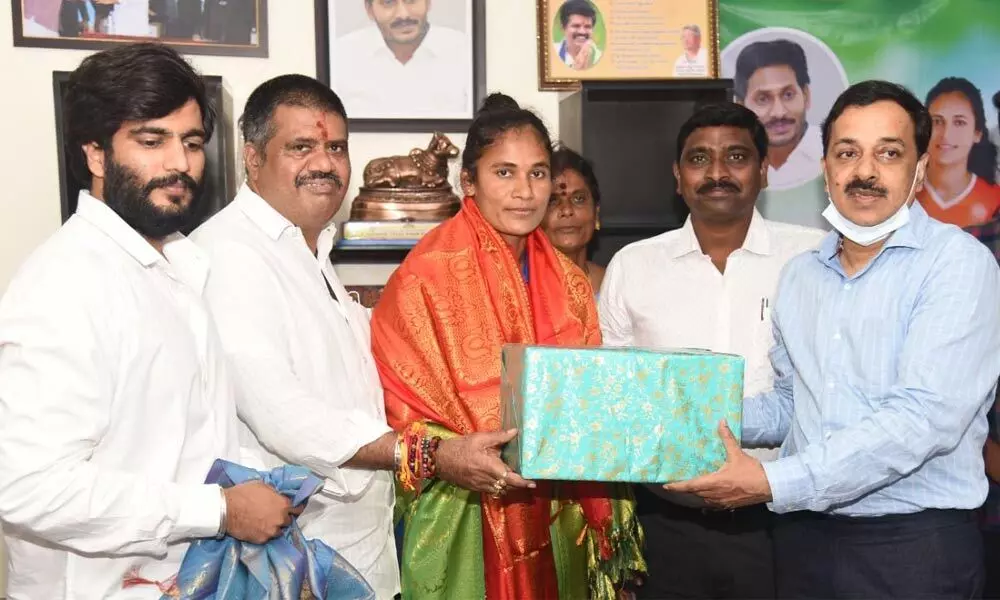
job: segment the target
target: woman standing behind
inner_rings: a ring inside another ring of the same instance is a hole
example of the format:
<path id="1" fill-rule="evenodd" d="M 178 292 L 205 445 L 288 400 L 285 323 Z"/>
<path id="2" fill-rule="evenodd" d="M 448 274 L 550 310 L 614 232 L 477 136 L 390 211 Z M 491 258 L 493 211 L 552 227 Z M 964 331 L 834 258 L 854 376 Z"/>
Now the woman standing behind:
<path id="1" fill-rule="evenodd" d="M 932 117 L 933 128 L 929 151 L 930 157 L 925 184 L 916 197 L 930 216 L 940 221 L 966 227 L 983 223 L 991 219 L 1000 207 L 1000 188 L 996 184 L 997 147 L 989 140 L 981 91 L 965 78 L 949 77 L 938 82 L 927 94 L 926 105 Z"/>
<path id="2" fill-rule="evenodd" d="M 585 483 L 526 482 L 504 469 L 469 491 L 434 477 L 434 439 L 501 429 L 500 382 L 502 345 L 512 343 L 578 346 L 601 344 L 592 287 L 582 272 L 554 248 L 539 228 L 551 195 L 551 143 L 546 128 L 533 112 L 522 109 L 508 96 L 494 94 L 487 98 L 470 128 L 462 158 L 462 188 L 465 196 L 459 213 L 427 234 L 390 278 L 372 316 L 373 350 L 383 383 L 389 424 L 423 450 L 414 477 L 402 477 L 397 509 L 404 522 L 402 553 L 403 598 L 487 598 L 491 600 L 518 600 L 532 598 L 612 598 L 630 571 L 644 571 L 639 528 L 626 486 Z"/>
<path id="3" fill-rule="evenodd" d="M 599 292 L 606 268 L 586 259 L 588 247 L 599 227 L 600 190 L 592 164 L 575 151 L 565 147 L 561 147 L 552 154 L 553 191 L 542 227 L 554 246 L 566 255 L 585 272 L 596 294 Z"/>

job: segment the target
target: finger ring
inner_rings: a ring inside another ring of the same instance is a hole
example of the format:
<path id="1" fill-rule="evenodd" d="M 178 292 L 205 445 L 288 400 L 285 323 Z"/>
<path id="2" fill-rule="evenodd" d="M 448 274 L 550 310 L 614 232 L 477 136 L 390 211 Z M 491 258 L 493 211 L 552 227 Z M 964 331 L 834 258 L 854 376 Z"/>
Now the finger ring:
<path id="1" fill-rule="evenodd" d="M 499 479 L 494 482 L 490 494 L 494 499 L 501 497 L 506 491 L 506 484 L 503 479 Z"/>

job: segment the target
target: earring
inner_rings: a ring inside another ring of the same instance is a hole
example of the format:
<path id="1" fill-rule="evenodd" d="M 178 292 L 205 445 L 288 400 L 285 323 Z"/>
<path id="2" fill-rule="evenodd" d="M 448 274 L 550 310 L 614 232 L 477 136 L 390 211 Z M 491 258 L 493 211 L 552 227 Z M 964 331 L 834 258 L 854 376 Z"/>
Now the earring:
<path id="1" fill-rule="evenodd" d="M 595 231 L 599 231 L 601 227 L 600 226 L 600 221 L 598 220 L 596 220 L 595 225 Z"/>

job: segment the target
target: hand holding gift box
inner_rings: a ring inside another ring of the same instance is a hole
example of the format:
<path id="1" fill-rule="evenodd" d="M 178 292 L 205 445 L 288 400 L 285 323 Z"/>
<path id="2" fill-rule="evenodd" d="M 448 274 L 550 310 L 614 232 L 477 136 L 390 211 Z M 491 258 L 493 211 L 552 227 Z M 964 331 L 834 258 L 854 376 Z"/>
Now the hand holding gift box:
<path id="1" fill-rule="evenodd" d="M 719 435 L 726 449 L 727 457 L 725 463 L 718 471 L 686 481 L 664 485 L 664 489 L 675 493 L 692 494 L 700 498 L 709 505 L 717 508 L 730 509 L 772 501 L 772 495 L 765 471 L 760 461 L 744 452 L 739 442 L 729 429 L 724 420 L 719 427 Z"/>
<path id="2" fill-rule="evenodd" d="M 718 432 L 720 424 L 725 421 L 738 441 L 742 416 L 744 358 L 738 356 L 694 350 L 658 350 L 623 348 L 574 348 L 520 345 L 506 345 L 503 350 L 501 390 L 504 429 L 518 428 L 520 434 L 505 447 L 502 458 L 513 470 L 530 479 L 649 483 L 667 483 L 687 480 L 719 470 L 726 463 L 727 449 Z"/>

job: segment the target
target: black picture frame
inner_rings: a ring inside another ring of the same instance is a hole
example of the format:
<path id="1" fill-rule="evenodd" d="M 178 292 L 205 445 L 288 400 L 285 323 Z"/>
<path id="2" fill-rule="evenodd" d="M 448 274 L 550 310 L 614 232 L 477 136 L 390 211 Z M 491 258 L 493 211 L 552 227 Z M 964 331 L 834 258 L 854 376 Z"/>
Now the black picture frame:
<path id="1" fill-rule="evenodd" d="M 473 95 L 473 105 L 469 118 L 451 119 L 428 119 L 418 118 L 384 119 L 353 118 L 348 114 L 349 126 L 352 131 L 400 133 L 465 132 L 471 124 L 476 109 L 487 95 L 486 76 L 486 45 L 485 0 L 470 0 L 470 8 L 472 12 L 473 79 L 472 83 Z M 326 85 L 331 85 L 330 45 L 332 36 L 329 27 L 329 2 L 343 0 L 314 0 L 315 12 L 315 27 L 317 78 Z"/>
<path id="2" fill-rule="evenodd" d="M 224 207 L 231 201 L 235 188 L 235 178 L 230 165 L 234 164 L 230 141 L 231 129 L 225 116 L 231 103 L 224 89 L 222 76 L 201 76 L 205 82 L 210 100 L 215 105 L 217 114 L 214 132 L 206 147 L 206 185 L 202 201 L 195 219 L 190 227 L 181 233 L 187 234 Z M 61 213 L 62 222 L 67 221 L 76 211 L 79 191 L 84 187 L 70 169 L 69 148 L 66 143 L 64 132 L 63 98 L 66 92 L 70 73 L 65 71 L 55 71 L 52 78 L 57 147 Z"/>
<path id="3" fill-rule="evenodd" d="M 251 26 L 251 32 L 256 29 L 256 43 L 236 43 L 188 40 L 175 37 L 146 37 L 97 34 L 88 34 L 77 37 L 54 37 L 31 35 L 26 34 L 24 30 L 25 0 L 11 0 L 12 10 L 13 45 L 17 47 L 27 47 L 61 49 L 76 49 L 98 51 L 125 44 L 143 41 L 154 41 L 166 44 L 182 54 L 264 58 L 268 58 L 268 37 L 267 0 L 206 0 L 220 10 L 228 10 L 234 2 L 255 2 L 256 27 Z M 59 8 L 61 4 L 61 0 L 38 0 L 45 4 L 47 10 L 55 11 L 57 21 Z M 234 20 L 224 13 L 219 13 L 219 18 L 212 20 L 222 28 Z M 49 4 L 55 8 L 48 8 Z"/>

